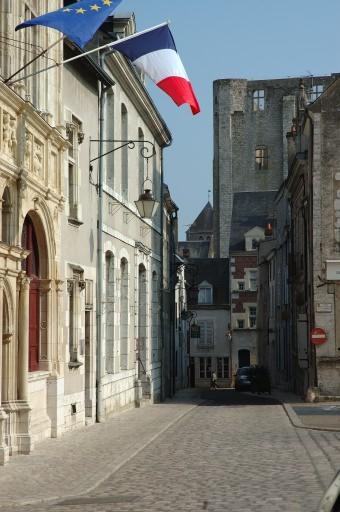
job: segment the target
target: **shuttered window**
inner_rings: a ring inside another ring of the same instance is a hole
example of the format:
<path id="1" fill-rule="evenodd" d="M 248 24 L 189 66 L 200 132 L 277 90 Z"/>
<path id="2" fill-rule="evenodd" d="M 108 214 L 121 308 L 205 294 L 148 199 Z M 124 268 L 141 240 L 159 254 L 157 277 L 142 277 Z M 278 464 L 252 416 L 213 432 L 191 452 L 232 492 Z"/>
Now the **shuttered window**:
<path id="1" fill-rule="evenodd" d="M 201 347 L 205 347 L 209 348 L 214 346 L 214 325 L 213 320 L 203 320 L 205 321 L 200 321 L 199 320 L 198 325 L 200 328 L 200 336 L 198 340 L 198 346 Z"/>

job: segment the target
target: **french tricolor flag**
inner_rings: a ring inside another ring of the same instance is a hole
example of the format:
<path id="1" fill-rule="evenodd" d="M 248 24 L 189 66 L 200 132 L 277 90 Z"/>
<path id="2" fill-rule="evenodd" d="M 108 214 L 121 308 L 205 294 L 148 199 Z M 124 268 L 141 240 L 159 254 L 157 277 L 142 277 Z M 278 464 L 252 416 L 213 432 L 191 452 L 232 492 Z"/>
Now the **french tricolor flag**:
<path id="1" fill-rule="evenodd" d="M 178 54 L 172 34 L 167 23 L 166 23 L 153 28 L 128 37 L 120 41 L 113 43 L 112 49 L 117 50 L 130 59 L 133 64 L 140 70 L 150 77 L 163 91 L 169 95 L 178 106 L 186 103 L 189 104 L 194 115 L 200 112 L 200 108 L 192 87 L 181 60 Z"/>

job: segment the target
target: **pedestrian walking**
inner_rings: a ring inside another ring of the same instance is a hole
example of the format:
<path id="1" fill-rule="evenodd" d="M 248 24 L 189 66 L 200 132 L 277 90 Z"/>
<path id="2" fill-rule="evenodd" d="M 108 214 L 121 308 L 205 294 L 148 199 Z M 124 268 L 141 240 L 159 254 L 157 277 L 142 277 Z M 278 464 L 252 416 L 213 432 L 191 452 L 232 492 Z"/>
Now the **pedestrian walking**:
<path id="1" fill-rule="evenodd" d="M 217 376 L 215 372 L 212 372 L 210 384 L 210 390 L 216 390 L 217 386 Z"/>

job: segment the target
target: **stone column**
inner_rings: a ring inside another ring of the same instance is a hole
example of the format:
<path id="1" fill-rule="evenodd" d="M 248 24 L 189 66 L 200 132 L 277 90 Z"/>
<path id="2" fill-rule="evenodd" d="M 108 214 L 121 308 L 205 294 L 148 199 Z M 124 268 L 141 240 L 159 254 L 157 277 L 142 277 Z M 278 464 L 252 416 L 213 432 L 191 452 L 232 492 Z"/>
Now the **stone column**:
<path id="1" fill-rule="evenodd" d="M 18 369 L 19 391 L 19 400 L 28 401 L 28 373 L 29 359 L 28 361 L 29 353 L 29 300 L 30 278 L 24 277 L 21 281 L 19 304 L 19 326 L 18 330 L 19 340 L 19 352 L 18 356 L 19 362 Z"/>
<path id="2" fill-rule="evenodd" d="M 3 276 L 0 275 L 0 465 L 4 465 L 8 461 L 9 455 L 9 451 L 8 447 L 5 442 L 5 422 L 7 418 L 7 414 L 5 412 L 1 407 L 1 401 L 2 379 L 2 354 L 3 332 L 3 285 L 4 283 Z"/>

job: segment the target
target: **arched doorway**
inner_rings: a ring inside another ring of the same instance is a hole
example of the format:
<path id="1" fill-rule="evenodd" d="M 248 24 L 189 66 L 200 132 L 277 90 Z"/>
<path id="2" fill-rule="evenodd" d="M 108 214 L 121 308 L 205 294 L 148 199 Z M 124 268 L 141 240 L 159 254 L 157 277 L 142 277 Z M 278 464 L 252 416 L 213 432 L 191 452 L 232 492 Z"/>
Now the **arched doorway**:
<path id="1" fill-rule="evenodd" d="M 9 356 L 8 352 L 9 350 L 8 343 L 10 340 L 10 329 L 9 310 L 8 305 L 7 296 L 5 292 L 3 292 L 2 330 L 2 342 L 1 346 L 2 354 L 1 382 L 1 400 L 6 401 L 10 399 L 14 399 L 17 397 L 9 397 L 8 391 L 9 385 Z"/>
<path id="2" fill-rule="evenodd" d="M 238 364 L 239 368 L 250 366 L 250 351 L 246 349 L 242 349 L 238 351 Z"/>
<path id="3" fill-rule="evenodd" d="M 23 263 L 23 269 L 31 280 L 30 284 L 29 301 L 29 371 L 32 372 L 39 370 L 40 331 L 40 280 L 41 276 L 40 269 L 40 255 L 36 232 L 33 222 L 29 214 L 27 215 L 24 222 L 22 234 L 22 247 L 31 252 L 27 258 Z"/>

